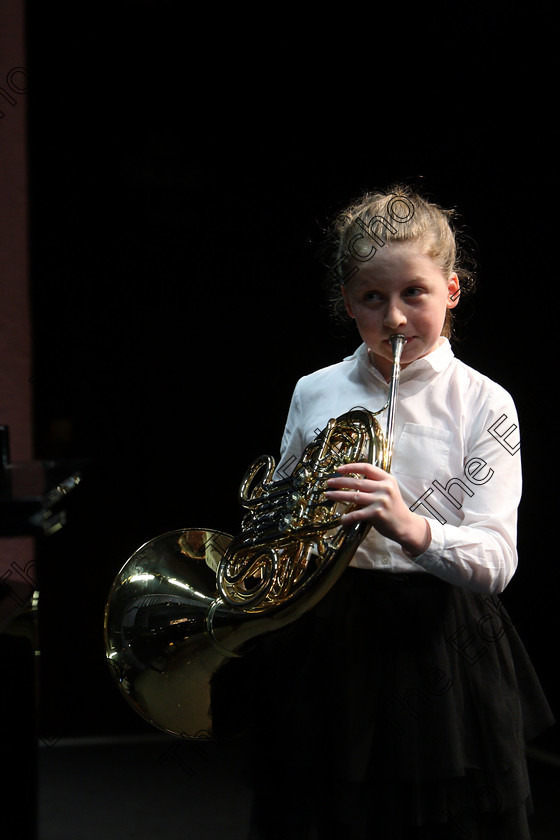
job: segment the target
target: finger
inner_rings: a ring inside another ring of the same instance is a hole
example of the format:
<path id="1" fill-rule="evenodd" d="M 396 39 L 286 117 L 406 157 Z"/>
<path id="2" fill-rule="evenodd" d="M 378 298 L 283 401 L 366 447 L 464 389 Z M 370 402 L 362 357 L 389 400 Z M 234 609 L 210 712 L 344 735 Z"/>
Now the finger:
<path id="1" fill-rule="evenodd" d="M 336 478 L 327 480 L 327 488 L 326 493 L 334 491 L 341 492 L 345 491 L 352 492 L 361 491 L 359 490 L 366 491 L 362 479 L 357 479 Z"/>
<path id="2" fill-rule="evenodd" d="M 344 475 L 351 473 L 355 473 L 371 479 L 378 479 L 388 474 L 379 467 L 368 462 L 357 462 L 355 463 L 342 464 L 336 468 L 336 473 Z"/>
<path id="3" fill-rule="evenodd" d="M 359 490 L 363 492 L 372 492 L 376 490 L 379 484 L 379 481 L 385 477 L 381 476 L 377 480 L 362 478 L 351 476 L 346 477 L 342 476 L 329 478 L 326 483 L 328 489 L 355 490 Z"/>
<path id="4" fill-rule="evenodd" d="M 369 518 L 369 514 L 366 508 L 357 508 L 349 512 L 342 514 L 340 520 L 342 525 L 345 527 L 361 521 L 368 520 Z"/>
<path id="5" fill-rule="evenodd" d="M 341 490 L 329 490 L 324 493 L 326 498 L 337 502 L 346 502 L 360 506 L 368 506 L 371 502 L 371 496 L 366 492 L 361 491 L 358 489 L 354 490 L 348 489 L 343 489 Z"/>

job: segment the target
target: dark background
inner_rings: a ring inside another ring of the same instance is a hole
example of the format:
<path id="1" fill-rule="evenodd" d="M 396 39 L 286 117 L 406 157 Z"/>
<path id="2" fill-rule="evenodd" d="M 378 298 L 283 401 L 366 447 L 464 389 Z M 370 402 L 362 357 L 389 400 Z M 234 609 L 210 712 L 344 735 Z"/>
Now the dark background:
<path id="1" fill-rule="evenodd" d="M 546 68 L 524 58 L 529 45 L 541 49 L 546 22 L 519 21 L 474 7 L 452 20 L 434 12 L 421 39 L 410 19 L 406 49 L 400 31 L 377 24 L 375 50 L 365 49 L 364 21 L 347 20 L 344 32 L 324 31 L 325 20 L 304 27 L 297 14 L 274 10 L 271 22 L 241 11 L 184 12 L 180 3 L 162 1 L 54 8 L 30 3 L 28 13 L 31 240 L 35 457 L 79 461 L 85 480 L 68 500 L 69 524 L 39 547 L 42 652 L 41 725 L 44 736 L 145 731 L 145 726 L 123 702 L 106 669 L 102 637 L 104 603 L 115 574 L 140 543 L 164 531 L 186 526 L 238 530 L 237 488 L 247 466 L 262 452 L 277 456 L 289 400 L 297 378 L 352 351 L 360 339 L 332 325 L 321 292 L 322 268 L 316 257 L 324 226 L 335 211 L 363 191 L 404 179 L 444 205 L 459 208 L 466 233 L 475 241 L 480 287 L 474 299 L 459 306 L 459 357 L 506 387 L 518 403 L 525 485 L 519 525 L 520 567 L 503 597 L 556 710 L 559 700 L 556 675 L 557 623 L 556 453 L 549 357 L 557 344 L 552 246 L 556 224 L 555 137 L 550 126 Z M 556 729 L 544 737 L 543 746 L 559 750 Z"/>

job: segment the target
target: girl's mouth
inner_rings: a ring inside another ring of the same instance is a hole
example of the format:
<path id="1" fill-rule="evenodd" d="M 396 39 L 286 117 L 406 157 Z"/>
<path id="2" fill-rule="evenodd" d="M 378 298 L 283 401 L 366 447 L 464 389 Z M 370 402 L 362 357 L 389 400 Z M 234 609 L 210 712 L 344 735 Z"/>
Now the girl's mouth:
<path id="1" fill-rule="evenodd" d="M 415 337 L 416 336 L 409 336 L 411 337 L 406 337 L 406 344 L 410 343 Z M 382 342 L 390 346 L 390 341 L 391 340 L 387 339 Z"/>

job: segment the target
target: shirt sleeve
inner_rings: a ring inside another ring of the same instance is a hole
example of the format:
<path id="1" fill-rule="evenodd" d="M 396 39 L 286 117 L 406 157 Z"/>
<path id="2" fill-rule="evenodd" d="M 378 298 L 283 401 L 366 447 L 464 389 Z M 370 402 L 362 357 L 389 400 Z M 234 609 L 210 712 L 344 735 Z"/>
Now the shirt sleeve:
<path id="1" fill-rule="evenodd" d="M 274 475 L 274 480 L 288 477 L 293 471 L 305 448 L 302 431 L 302 413 L 300 397 L 300 387 L 298 381 L 293 393 L 282 438 L 280 452 L 280 460 Z"/>
<path id="2" fill-rule="evenodd" d="M 409 508 L 426 518 L 429 523 L 432 537 L 428 548 L 423 554 L 410 558 L 425 570 L 450 583 L 482 593 L 495 594 L 503 592 L 517 568 L 517 514 L 522 487 L 519 425 L 515 405 L 508 393 L 502 389 L 488 401 L 492 410 L 482 412 L 466 448 L 462 475 L 429 489 Z M 450 510 L 458 512 L 463 519 L 460 525 L 451 524 L 447 519 Z"/>

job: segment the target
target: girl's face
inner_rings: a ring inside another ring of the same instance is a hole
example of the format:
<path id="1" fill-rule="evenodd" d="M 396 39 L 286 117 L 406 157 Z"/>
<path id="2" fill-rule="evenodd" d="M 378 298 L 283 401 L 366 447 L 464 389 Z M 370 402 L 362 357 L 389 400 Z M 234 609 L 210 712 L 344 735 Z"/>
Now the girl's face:
<path id="1" fill-rule="evenodd" d="M 441 342 L 441 333 L 447 309 L 457 306 L 459 296 L 451 300 L 460 288 L 456 273 L 447 278 L 441 270 L 423 251 L 417 243 L 397 243 L 391 242 L 380 248 L 368 262 L 358 264 L 359 269 L 342 288 L 347 312 L 354 319 L 361 337 L 373 355 L 374 364 L 389 381 L 393 357 L 389 337 L 395 333 L 402 333 L 408 339 L 401 356 L 402 367 L 432 352 Z"/>

